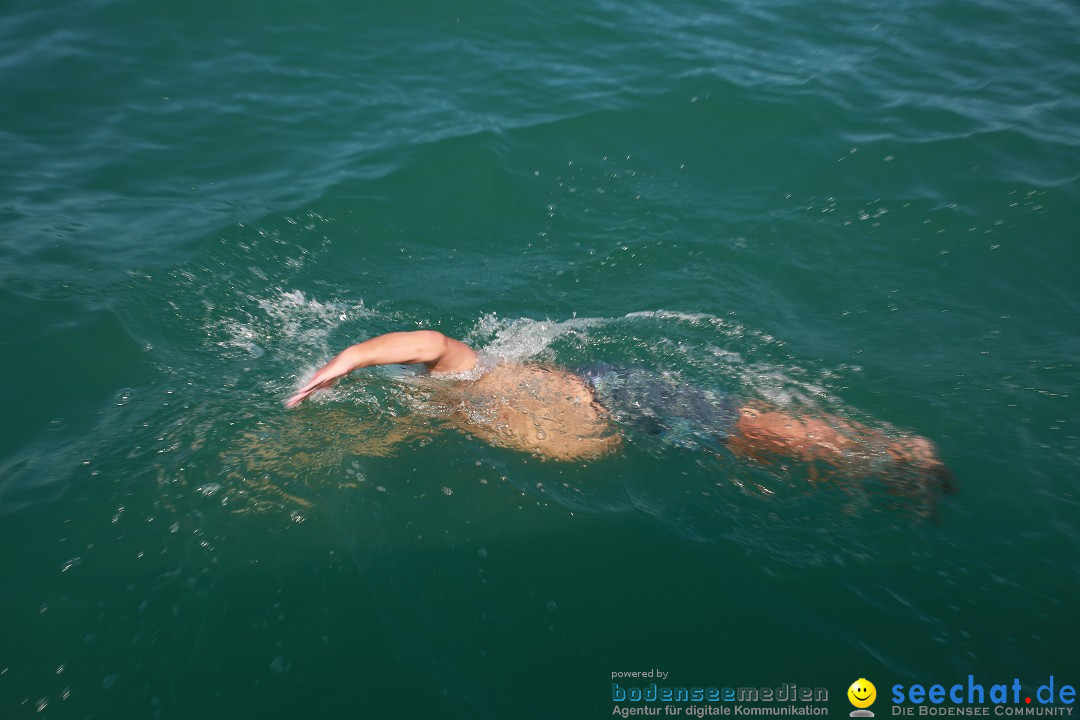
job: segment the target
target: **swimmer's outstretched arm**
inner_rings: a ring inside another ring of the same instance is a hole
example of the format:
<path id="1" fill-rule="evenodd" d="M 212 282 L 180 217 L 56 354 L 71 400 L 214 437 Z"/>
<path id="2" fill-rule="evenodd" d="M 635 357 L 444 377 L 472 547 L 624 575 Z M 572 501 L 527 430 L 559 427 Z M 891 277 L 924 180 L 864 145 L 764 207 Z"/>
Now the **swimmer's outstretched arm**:
<path id="1" fill-rule="evenodd" d="M 286 407 L 294 407 L 315 391 L 329 387 L 342 377 L 357 369 L 371 366 L 389 364 L 425 364 L 429 370 L 437 372 L 460 372 L 470 370 L 475 366 L 476 356 L 473 350 L 463 343 L 448 337 L 437 331 L 416 331 L 388 333 L 349 347 L 315 373 L 311 380 L 286 402 Z"/>

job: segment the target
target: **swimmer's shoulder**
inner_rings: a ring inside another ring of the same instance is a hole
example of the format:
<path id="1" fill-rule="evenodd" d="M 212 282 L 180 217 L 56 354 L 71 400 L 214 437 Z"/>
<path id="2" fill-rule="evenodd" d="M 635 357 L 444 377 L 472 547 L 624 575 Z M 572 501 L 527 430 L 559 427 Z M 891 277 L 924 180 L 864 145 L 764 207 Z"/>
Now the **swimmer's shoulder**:
<path id="1" fill-rule="evenodd" d="M 474 370 L 478 364 L 478 355 L 467 345 L 457 340 L 438 333 L 438 335 L 445 343 L 444 349 L 435 362 L 429 366 L 429 370 L 434 373 L 464 373 Z"/>

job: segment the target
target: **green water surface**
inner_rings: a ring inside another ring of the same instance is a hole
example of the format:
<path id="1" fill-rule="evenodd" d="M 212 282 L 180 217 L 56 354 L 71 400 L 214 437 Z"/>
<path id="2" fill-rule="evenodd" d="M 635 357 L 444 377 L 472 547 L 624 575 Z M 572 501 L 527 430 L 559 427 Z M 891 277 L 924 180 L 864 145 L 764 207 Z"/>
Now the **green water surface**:
<path id="1" fill-rule="evenodd" d="M 0 717 L 145 718 L 324 717 L 609 718 L 612 672 L 661 668 L 678 685 L 827 687 L 831 717 L 851 711 L 844 692 L 860 676 L 878 685 L 877 715 L 889 714 L 891 686 L 965 681 L 1080 684 L 1077 380 L 1080 244 L 1080 11 L 1070 2 L 818 2 L 352 3 L 9 0 L 0 11 L 0 307 Z M 803 468 L 642 444 L 593 463 L 553 463 L 490 445 L 439 424 L 385 453 L 371 449 L 394 416 L 416 412 L 408 370 L 369 370 L 294 412 L 281 402 L 337 349 L 384 331 L 435 328 L 503 358 L 573 367 L 598 360 L 646 367 L 690 382 L 934 439 L 960 490 L 926 508 L 856 480 L 812 484 Z"/>

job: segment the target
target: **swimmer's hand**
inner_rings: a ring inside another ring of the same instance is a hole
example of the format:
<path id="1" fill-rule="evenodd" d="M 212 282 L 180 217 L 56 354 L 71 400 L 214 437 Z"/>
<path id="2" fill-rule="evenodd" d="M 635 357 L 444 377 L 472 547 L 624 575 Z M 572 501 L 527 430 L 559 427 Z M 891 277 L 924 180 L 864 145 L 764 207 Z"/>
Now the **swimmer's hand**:
<path id="1" fill-rule="evenodd" d="M 315 391 L 328 388 L 335 384 L 339 379 L 353 371 L 355 366 L 347 351 L 342 353 L 314 374 L 311 380 L 306 384 L 294 395 L 285 402 L 286 407 L 291 408 L 299 404 Z"/>

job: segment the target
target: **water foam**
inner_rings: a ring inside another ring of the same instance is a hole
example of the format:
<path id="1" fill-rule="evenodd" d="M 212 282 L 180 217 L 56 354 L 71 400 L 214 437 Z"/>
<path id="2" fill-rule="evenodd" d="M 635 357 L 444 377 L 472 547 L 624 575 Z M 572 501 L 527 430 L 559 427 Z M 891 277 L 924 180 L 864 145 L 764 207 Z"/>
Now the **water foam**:
<path id="1" fill-rule="evenodd" d="M 276 295 L 264 298 L 243 298 L 256 306 L 258 311 L 241 307 L 236 309 L 233 316 L 212 321 L 209 334 L 226 335 L 213 344 L 231 354 L 238 350 L 256 357 L 261 356 L 268 348 L 278 351 L 298 349 L 325 353 L 329 351 L 328 340 L 332 332 L 342 325 L 357 318 L 370 316 L 362 300 L 351 304 L 339 301 L 324 302 L 307 297 L 303 291 L 278 289 Z"/>
<path id="2" fill-rule="evenodd" d="M 465 339 L 467 343 L 479 344 L 486 339 L 482 349 L 484 354 L 504 362 L 519 362 L 543 357 L 545 352 L 555 341 L 572 334 L 582 332 L 590 328 L 601 327 L 612 321 L 602 318 L 575 318 L 564 321 L 540 321 L 523 318 L 511 320 L 500 320 L 495 313 L 481 317 Z"/>

